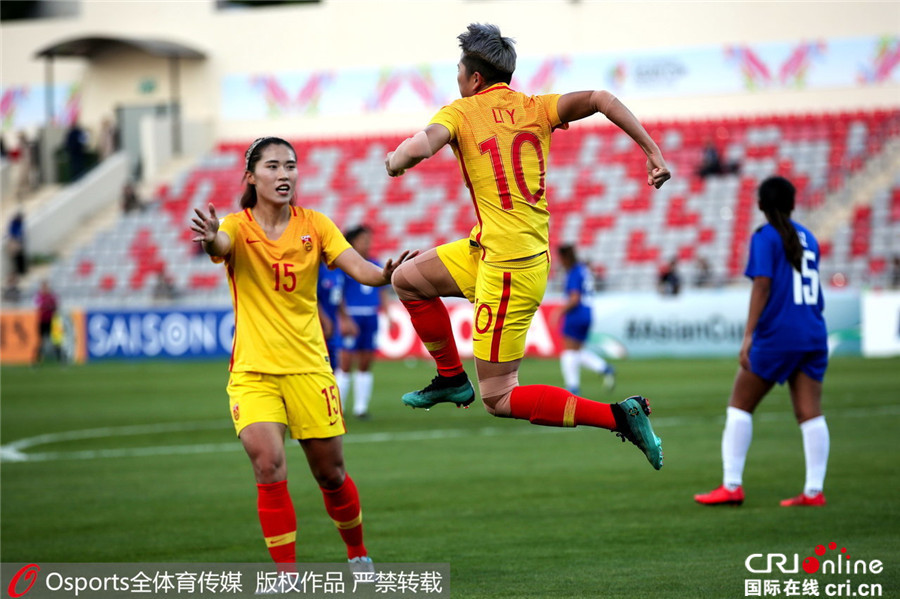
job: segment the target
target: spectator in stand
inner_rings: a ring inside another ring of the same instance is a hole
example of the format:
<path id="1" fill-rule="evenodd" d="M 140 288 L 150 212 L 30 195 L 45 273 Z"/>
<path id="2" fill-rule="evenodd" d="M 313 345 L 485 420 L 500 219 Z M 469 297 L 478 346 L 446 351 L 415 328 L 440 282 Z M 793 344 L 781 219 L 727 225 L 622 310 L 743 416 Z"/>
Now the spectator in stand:
<path id="1" fill-rule="evenodd" d="M 900 289 L 900 256 L 894 256 L 892 260 L 892 264 L 890 278 L 890 288 L 895 289 Z"/>
<path id="2" fill-rule="evenodd" d="M 164 266 L 157 274 L 157 279 L 153 291 L 154 300 L 169 301 L 176 299 L 180 296 L 172 276 L 167 271 Z"/>
<path id="3" fill-rule="evenodd" d="M 112 155 L 118 148 L 118 131 L 114 121 L 108 117 L 102 120 L 100 134 L 98 141 L 98 151 L 99 159 L 102 161 Z"/>
<path id="4" fill-rule="evenodd" d="M 695 287 L 702 288 L 714 287 L 715 283 L 713 279 L 713 274 L 709 263 L 704 257 L 699 257 L 697 260 L 697 272 L 695 280 Z"/>
<path id="5" fill-rule="evenodd" d="M 722 159 L 718 149 L 711 139 L 707 139 L 702 150 L 701 161 L 697 173 L 699 177 L 704 178 L 710 175 L 733 174 L 739 172 L 739 164 L 736 162 L 725 163 Z"/>
<path id="6" fill-rule="evenodd" d="M 64 146 L 68 158 L 69 170 L 69 182 L 75 182 L 86 172 L 86 159 L 87 137 L 86 133 L 77 121 L 74 121 L 66 134 Z"/>
<path id="7" fill-rule="evenodd" d="M 668 263 L 661 268 L 658 281 L 658 290 L 662 295 L 671 296 L 675 296 L 679 294 L 681 285 L 681 277 L 677 269 L 678 257 L 673 257 Z"/>
<path id="8" fill-rule="evenodd" d="M 2 290 L 2 300 L 4 304 L 18 304 L 22 298 L 22 293 L 19 284 L 18 275 L 14 272 L 9 272 Z"/>
<path id="9" fill-rule="evenodd" d="M 22 210 L 18 210 L 10 221 L 7 231 L 6 244 L 6 250 L 11 262 L 11 271 L 20 278 L 27 273 L 27 261 L 25 245 L 25 237 L 24 214 Z"/>
<path id="10" fill-rule="evenodd" d="M 606 268 L 603 264 L 597 264 L 592 267 L 594 283 L 594 291 L 599 292 L 605 291 L 607 289 Z"/>
<path id="11" fill-rule="evenodd" d="M 136 211 L 143 211 L 144 205 L 137 193 L 133 183 L 129 182 L 124 186 L 122 194 L 122 208 L 124 213 L 127 214 Z"/>
<path id="12" fill-rule="evenodd" d="M 61 339 L 53 334 L 53 326 L 58 307 L 57 297 L 50 288 L 48 281 L 45 280 L 41 282 L 39 290 L 35 298 L 38 314 L 38 343 L 34 359 L 34 364 L 39 364 L 43 362 L 46 349 L 49 345 L 58 361 L 63 362 Z"/>
<path id="13" fill-rule="evenodd" d="M 18 134 L 17 163 L 17 174 L 16 193 L 17 197 L 21 199 L 31 193 L 34 189 L 36 185 L 37 174 L 35 169 L 34 152 L 34 148 L 26 133 L 23 131 Z"/>

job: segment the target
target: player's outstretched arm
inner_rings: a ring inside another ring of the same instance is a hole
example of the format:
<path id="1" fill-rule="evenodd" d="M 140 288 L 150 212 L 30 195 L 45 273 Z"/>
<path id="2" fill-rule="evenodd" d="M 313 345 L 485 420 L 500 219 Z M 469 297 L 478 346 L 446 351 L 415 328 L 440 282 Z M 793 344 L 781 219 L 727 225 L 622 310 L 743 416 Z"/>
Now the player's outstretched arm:
<path id="1" fill-rule="evenodd" d="M 418 255 L 418 250 L 410 252 L 409 250 L 404 251 L 396 260 L 390 258 L 382 269 L 364 258 L 352 247 L 344 251 L 334 260 L 333 264 L 342 270 L 353 279 L 365 285 L 376 287 L 389 284 L 393 273 L 405 260 L 413 258 Z"/>
<path id="2" fill-rule="evenodd" d="M 203 212 L 198 208 L 194 208 L 196 216 L 192 218 L 191 230 L 195 232 L 196 236 L 191 240 L 200 243 L 208 255 L 221 257 L 226 255 L 231 249 L 231 239 L 226 233 L 219 231 L 219 222 L 214 206 L 211 202 L 208 206 L 208 214 Z"/>
<path id="3" fill-rule="evenodd" d="M 603 114 L 611 121 L 631 137 L 641 148 L 647 157 L 648 184 L 658 188 L 671 177 L 669 170 L 658 146 L 631 111 L 612 94 L 605 90 L 568 93 L 560 96 L 557 107 L 559 117 L 564 123 L 582 119 L 599 112 Z"/>
<path id="4" fill-rule="evenodd" d="M 432 156 L 451 140 L 451 136 L 449 130 L 441 124 L 431 124 L 411 137 L 404 140 L 394 151 L 387 154 L 385 162 L 387 173 L 392 177 L 402 176 L 406 170 L 413 167 L 423 160 Z"/>

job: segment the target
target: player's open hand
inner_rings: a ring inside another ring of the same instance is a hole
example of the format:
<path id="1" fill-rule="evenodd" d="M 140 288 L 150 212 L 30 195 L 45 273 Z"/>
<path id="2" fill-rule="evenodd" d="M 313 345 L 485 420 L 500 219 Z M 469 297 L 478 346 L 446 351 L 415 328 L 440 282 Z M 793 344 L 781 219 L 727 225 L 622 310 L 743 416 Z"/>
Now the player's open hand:
<path id="1" fill-rule="evenodd" d="M 390 283 L 393 272 L 406 260 L 415 258 L 419 254 L 419 250 L 410 251 L 406 250 L 398 257 L 396 261 L 392 259 L 388 259 L 382 271 L 386 284 Z"/>
<path id="2" fill-rule="evenodd" d="M 206 214 L 198 208 L 194 208 L 196 216 L 192 218 L 192 223 L 191 230 L 197 234 L 191 241 L 199 242 L 212 243 L 216 238 L 219 227 L 219 221 L 214 206 L 211 202 L 208 206 L 208 214 Z"/>
<path id="3" fill-rule="evenodd" d="M 650 154 L 647 160 L 647 170 L 648 174 L 647 183 L 649 186 L 653 186 L 658 189 L 668 180 L 671 178 L 671 174 L 662 156 L 657 154 Z"/>

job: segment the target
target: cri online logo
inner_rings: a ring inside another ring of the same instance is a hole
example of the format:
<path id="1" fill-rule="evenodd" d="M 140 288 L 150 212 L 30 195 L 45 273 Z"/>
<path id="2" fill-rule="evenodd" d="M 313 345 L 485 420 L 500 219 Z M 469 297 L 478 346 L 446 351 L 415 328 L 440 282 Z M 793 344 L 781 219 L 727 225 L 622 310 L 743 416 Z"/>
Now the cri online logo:
<path id="1" fill-rule="evenodd" d="M 30 564 L 21 568 L 12 578 L 8 587 L 8 596 L 14 599 L 21 597 L 30 591 L 37 579 L 37 574 L 41 568 L 36 564 Z M 17 591 L 18 583 L 22 577 L 27 585 L 21 592 Z"/>
<path id="2" fill-rule="evenodd" d="M 777 568 L 780 572 L 793 574 L 800 572 L 800 568 L 808 574 L 880 574 L 883 570 L 883 564 L 881 560 L 851 560 L 846 548 L 842 547 L 830 560 L 827 555 L 828 551 L 837 551 L 838 544 L 830 541 L 827 545 L 823 544 L 817 545 L 814 549 L 815 556 L 809 556 L 800 561 L 800 556 L 796 553 L 791 556 L 779 553 L 757 553 L 749 555 L 745 561 L 745 566 L 748 571 L 754 573 L 773 573 Z"/>

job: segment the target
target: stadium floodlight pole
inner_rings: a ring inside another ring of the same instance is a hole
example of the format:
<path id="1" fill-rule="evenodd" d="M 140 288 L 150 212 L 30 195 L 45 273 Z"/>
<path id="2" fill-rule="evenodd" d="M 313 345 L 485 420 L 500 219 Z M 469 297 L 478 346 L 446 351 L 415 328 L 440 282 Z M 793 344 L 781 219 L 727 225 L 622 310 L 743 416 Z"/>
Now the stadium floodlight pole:
<path id="1" fill-rule="evenodd" d="M 176 55 L 172 55 L 169 60 L 170 88 L 171 119 L 172 135 L 172 152 L 174 156 L 179 156 L 182 152 L 181 121 L 180 112 L 180 58 Z"/>
<path id="2" fill-rule="evenodd" d="M 53 167 L 53 155 L 50 142 L 51 128 L 53 127 L 55 118 L 54 109 L 54 79 L 53 66 L 54 56 L 52 52 L 48 52 L 45 57 L 45 99 L 46 119 L 41 147 L 41 161 L 43 165 L 41 176 L 44 184 L 50 184 L 56 182 L 55 171 Z"/>

